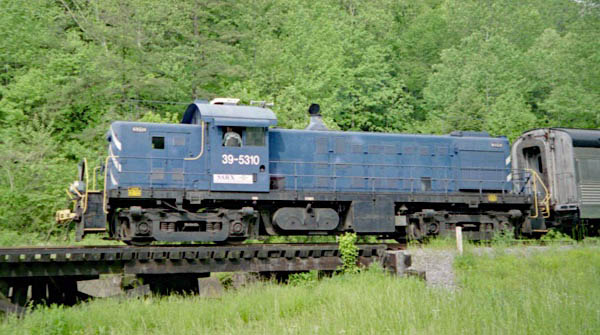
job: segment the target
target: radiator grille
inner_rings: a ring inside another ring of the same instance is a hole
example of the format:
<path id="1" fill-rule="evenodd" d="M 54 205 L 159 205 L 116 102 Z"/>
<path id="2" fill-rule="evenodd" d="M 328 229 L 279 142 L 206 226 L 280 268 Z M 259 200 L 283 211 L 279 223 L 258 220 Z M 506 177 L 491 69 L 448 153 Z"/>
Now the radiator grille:
<path id="1" fill-rule="evenodd" d="M 584 183 L 580 184 L 581 203 L 585 205 L 600 205 L 600 183 Z"/>

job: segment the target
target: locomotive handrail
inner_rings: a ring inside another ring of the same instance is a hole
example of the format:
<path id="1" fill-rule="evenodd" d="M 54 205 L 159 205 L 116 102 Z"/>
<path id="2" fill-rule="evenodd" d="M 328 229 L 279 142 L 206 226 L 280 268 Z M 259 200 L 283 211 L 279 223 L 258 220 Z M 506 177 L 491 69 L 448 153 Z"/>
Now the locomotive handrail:
<path id="1" fill-rule="evenodd" d="M 437 168 L 452 168 L 452 166 L 444 165 L 425 165 L 403 164 L 393 164 L 371 163 L 348 163 L 317 161 L 293 161 L 271 160 L 270 163 L 298 164 L 310 164 L 331 165 L 338 166 L 342 165 L 361 166 L 372 166 L 395 167 L 414 167 Z M 510 170 L 507 168 L 499 168 L 477 167 L 460 167 L 460 169 L 471 170 L 501 171 Z"/>
<path id="2" fill-rule="evenodd" d="M 525 190 L 528 185 L 531 178 L 531 174 L 529 174 L 524 181 L 520 191 L 521 193 L 524 192 L 525 192 Z"/>
<path id="3" fill-rule="evenodd" d="M 390 164 L 368 163 L 352 163 L 326 162 L 312 161 L 308 162 L 304 161 L 284 161 L 272 160 L 268 163 L 300 164 L 326 165 L 337 166 L 342 166 L 347 165 L 352 166 L 371 167 L 369 166 L 379 167 L 416 168 L 429 168 L 440 169 L 457 168 L 447 165 L 429 165 L 407 164 Z M 109 155 L 109 158 L 118 160 L 125 159 L 159 159 L 176 161 L 177 160 L 191 160 L 191 158 L 165 157 L 155 157 L 133 156 L 121 156 Z M 491 171 L 508 171 L 511 169 L 505 168 L 477 167 L 460 167 L 461 170 Z"/>
<path id="4" fill-rule="evenodd" d="M 406 180 L 417 181 L 421 179 L 418 177 L 401 177 L 397 176 L 391 177 L 366 176 L 362 175 L 350 175 L 348 176 L 332 175 L 304 174 L 298 174 L 272 173 L 271 176 L 288 177 L 319 177 L 335 179 L 356 178 L 379 180 Z M 449 178 L 431 178 L 431 181 L 441 181 L 446 183 L 455 181 L 474 182 L 507 182 L 502 179 L 469 179 L 461 178 L 463 179 Z M 191 175 L 208 176 L 211 174 L 203 173 L 175 172 L 165 171 L 159 173 L 168 175 L 175 174 Z M 125 170 L 120 173 L 143 174 L 151 174 L 157 172 L 147 171 Z"/>
<path id="5" fill-rule="evenodd" d="M 66 189 L 66 193 L 67 193 L 70 199 L 74 201 L 74 211 L 78 200 L 81 204 L 82 214 L 85 214 L 87 210 L 88 189 L 88 185 L 89 179 L 87 168 L 87 159 L 83 157 L 83 167 L 84 177 L 85 189 L 84 194 L 81 194 L 77 188 L 73 187 Z M 71 194 L 72 191 L 76 196 L 77 194 L 78 199 L 74 199 Z"/>
<path id="6" fill-rule="evenodd" d="M 204 136 L 205 123 L 203 119 L 201 122 L 201 148 L 199 153 L 196 157 L 188 158 L 184 158 L 184 160 L 189 161 L 197 160 L 203 155 L 204 151 L 204 147 L 205 135 Z"/>
<path id="7" fill-rule="evenodd" d="M 369 166 L 380 167 L 387 167 L 408 168 L 406 167 L 414 168 L 436 168 L 445 169 L 452 168 L 452 166 L 442 165 L 427 165 L 405 164 L 390 164 L 368 163 L 354 163 L 324 162 L 312 161 L 308 162 L 302 161 L 284 161 L 272 160 L 268 163 L 298 164 L 306 164 L 340 166 L 348 165 L 352 166 L 371 167 Z M 175 160 L 191 160 L 191 158 L 165 157 L 156 157 L 134 156 L 121 156 L 109 155 L 111 159 L 121 160 L 122 159 L 152 159 Z M 460 167 L 460 169 L 465 170 L 488 171 L 506 171 L 510 169 L 504 168 L 474 167 Z"/>
<path id="8" fill-rule="evenodd" d="M 94 169 L 93 179 L 93 183 L 92 192 L 97 192 L 98 190 L 96 188 L 97 181 L 97 177 L 98 171 L 103 167 L 99 166 L 96 166 Z"/>
<path id="9" fill-rule="evenodd" d="M 542 214 L 543 218 L 550 218 L 550 205 L 549 207 L 550 195 L 548 189 L 543 181 L 539 175 L 535 170 L 531 169 L 524 169 L 528 172 L 533 176 L 532 180 L 534 201 L 535 215 L 529 217 L 534 218 L 538 218 L 540 213 L 539 214 L 539 209 L 540 203 L 538 200 L 537 181 L 542 186 L 545 195 L 541 202 L 541 204 L 545 210 L 542 210 Z"/>
<path id="10" fill-rule="evenodd" d="M 361 175 L 351 175 L 347 176 L 333 175 L 305 174 L 294 174 L 276 173 L 272 173 L 271 176 L 288 177 L 319 177 L 335 179 L 354 178 L 385 180 L 412 180 L 416 181 L 421 179 L 418 177 L 401 177 L 397 176 L 391 177 L 367 176 Z M 456 181 L 475 182 L 507 182 L 502 179 L 469 179 L 461 178 L 463 179 L 449 178 L 431 178 L 432 181 L 441 181 L 448 182 L 456 180 Z M 205 173 L 173 172 L 169 171 L 160 172 L 160 173 L 169 175 L 174 174 L 193 175 L 204 176 L 209 176 L 210 174 Z M 157 172 L 147 171 L 125 170 L 121 174 L 129 173 L 134 174 L 151 174 Z"/>
<path id="11" fill-rule="evenodd" d="M 109 213 L 107 207 L 107 184 L 108 170 L 109 159 L 114 158 L 114 159 L 118 158 L 118 156 L 108 155 L 105 160 L 105 165 L 104 163 L 105 168 L 104 175 L 104 181 L 103 198 L 103 202 L 102 206 L 104 214 L 108 214 Z"/>
<path id="12" fill-rule="evenodd" d="M 284 174 L 278 173 L 276 174 L 271 174 L 271 176 L 286 177 L 319 177 L 335 179 L 356 178 L 361 178 L 369 180 L 400 180 L 419 181 L 421 178 L 411 177 L 388 177 L 366 176 L 339 176 L 327 175 L 305 174 Z M 506 182 L 501 179 L 489 179 L 485 180 L 479 179 L 466 179 L 444 178 L 432 178 L 431 181 L 440 181 L 449 184 L 454 181 L 475 182 L 483 183 L 484 182 Z M 189 175 L 208 176 L 211 174 L 201 173 L 188 173 L 170 172 L 166 171 L 159 173 L 170 174 L 180 174 Z M 121 173 L 146 174 L 152 174 L 152 171 L 140 171 L 126 170 Z"/>
<path id="13" fill-rule="evenodd" d="M 512 180 L 516 183 L 518 182 L 519 186 L 521 183 L 523 184 L 522 189 L 524 192 L 526 187 L 530 187 L 530 181 L 533 176 L 533 174 L 529 171 L 531 170 L 526 168 L 522 168 L 520 169 L 512 169 L 511 172 Z"/>
<path id="14" fill-rule="evenodd" d="M 81 199 L 84 201 L 84 205 L 81 207 L 83 208 L 82 213 L 85 214 L 87 210 L 88 201 L 89 187 L 89 180 L 88 167 L 87 160 L 88 159 L 84 158 L 84 165 L 85 185 L 85 197 Z"/>

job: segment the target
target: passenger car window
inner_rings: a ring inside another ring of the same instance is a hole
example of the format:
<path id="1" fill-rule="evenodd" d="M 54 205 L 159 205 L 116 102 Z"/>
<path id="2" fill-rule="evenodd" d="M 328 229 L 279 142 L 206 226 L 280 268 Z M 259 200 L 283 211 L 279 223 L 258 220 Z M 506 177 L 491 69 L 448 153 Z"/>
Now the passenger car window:
<path id="1" fill-rule="evenodd" d="M 600 171 L 600 160 L 596 159 L 579 159 L 578 162 L 579 168 L 580 178 L 582 182 L 600 182 L 600 177 L 597 172 Z"/>
<path id="2" fill-rule="evenodd" d="M 248 127 L 246 128 L 245 137 L 245 145 L 250 146 L 264 146 L 265 144 L 265 128 L 261 127 Z"/>

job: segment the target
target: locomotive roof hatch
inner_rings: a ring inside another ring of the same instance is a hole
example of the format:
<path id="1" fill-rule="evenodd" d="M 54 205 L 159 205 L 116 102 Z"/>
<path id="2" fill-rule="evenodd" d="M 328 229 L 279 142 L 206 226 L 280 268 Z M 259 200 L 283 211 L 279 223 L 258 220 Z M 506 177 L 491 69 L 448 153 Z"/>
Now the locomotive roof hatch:
<path id="1" fill-rule="evenodd" d="M 202 121 L 213 123 L 216 125 L 240 126 L 261 127 L 269 127 L 277 124 L 277 119 L 273 111 L 269 109 L 255 106 L 248 106 L 238 105 L 231 103 L 208 103 L 204 100 L 197 100 L 188 106 L 185 112 L 181 123 L 186 124 L 198 124 Z M 232 102 L 234 99 L 230 99 Z"/>

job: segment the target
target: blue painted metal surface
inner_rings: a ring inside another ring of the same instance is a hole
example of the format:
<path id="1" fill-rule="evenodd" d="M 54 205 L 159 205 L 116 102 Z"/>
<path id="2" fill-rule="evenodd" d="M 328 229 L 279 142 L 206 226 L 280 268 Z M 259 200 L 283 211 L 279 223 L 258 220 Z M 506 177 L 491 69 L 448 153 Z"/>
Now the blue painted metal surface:
<path id="1" fill-rule="evenodd" d="M 509 143 L 505 137 L 495 138 L 480 134 L 462 133 L 442 136 L 376 133 L 293 130 L 267 128 L 276 122 L 274 114 L 266 108 L 239 106 L 217 106 L 197 103 L 188 106 L 190 124 L 163 124 L 120 122 L 112 123 L 108 138 L 110 155 L 107 166 L 107 188 L 130 187 L 249 192 L 269 192 L 270 179 L 278 182 L 279 189 L 290 190 L 349 192 L 430 192 L 487 191 L 510 192 L 513 187 L 510 178 Z M 223 145 L 223 136 L 226 131 L 236 131 L 242 139 L 242 147 L 228 147 Z"/>
<path id="2" fill-rule="evenodd" d="M 195 124 L 199 124 L 201 119 L 207 122 L 212 122 L 216 120 L 222 124 L 233 126 L 262 126 L 266 127 L 276 125 L 277 121 L 275 114 L 270 109 L 252 106 L 222 105 L 212 105 L 201 101 L 197 101 L 187 106 L 182 123 Z"/>
<path id="3" fill-rule="evenodd" d="M 214 105 L 195 103 L 188 107 L 190 124 L 164 124 L 121 122 L 114 122 L 109 132 L 109 158 L 107 166 L 107 188 L 130 187 L 183 189 L 226 191 L 268 192 L 269 188 L 269 172 L 268 127 L 277 123 L 274 113 L 270 109 L 247 106 Z M 242 147 L 231 147 L 225 146 L 223 139 L 227 131 L 236 132 L 242 140 Z"/>
<path id="4" fill-rule="evenodd" d="M 272 129 L 270 133 L 270 150 L 271 154 L 270 169 L 273 178 L 284 178 L 286 190 L 318 190 L 368 192 L 430 192 L 491 191 L 510 192 L 513 184 L 507 178 L 510 174 L 510 162 L 506 160 L 510 151 L 507 138 L 421 135 L 374 133 L 336 132 Z"/>
<path id="5" fill-rule="evenodd" d="M 212 144 L 210 147 L 211 170 L 207 172 L 212 175 L 210 189 L 214 191 L 232 191 L 265 192 L 269 191 L 269 171 L 268 128 L 264 127 L 252 127 L 236 128 L 240 133 L 243 143 L 242 147 L 229 147 L 221 144 L 226 130 L 223 124 L 217 123 L 209 126 L 210 142 Z M 250 129 L 261 136 L 262 140 L 250 145 L 249 136 Z"/>
<path id="6" fill-rule="evenodd" d="M 208 189 L 210 178 L 208 174 L 208 161 L 206 153 L 197 160 L 184 160 L 198 156 L 201 150 L 201 126 L 196 125 L 163 124 L 149 123 L 127 122 L 118 121 L 112 124 L 109 133 L 109 157 L 107 163 L 107 179 L 106 184 L 108 189 L 114 189 L 120 187 L 171 188 L 202 189 Z"/>

